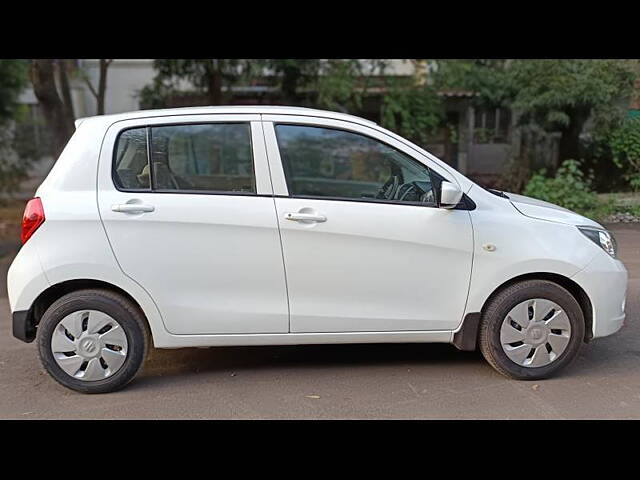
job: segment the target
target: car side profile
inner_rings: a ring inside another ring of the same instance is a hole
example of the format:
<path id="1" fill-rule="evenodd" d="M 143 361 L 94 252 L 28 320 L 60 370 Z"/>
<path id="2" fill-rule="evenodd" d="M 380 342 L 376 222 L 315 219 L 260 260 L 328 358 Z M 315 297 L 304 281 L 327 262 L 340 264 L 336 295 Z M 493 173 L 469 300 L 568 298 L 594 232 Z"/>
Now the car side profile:
<path id="1" fill-rule="evenodd" d="M 26 208 L 22 228 L 23 245 L 8 271 L 8 291 L 15 337 L 26 342 L 36 341 L 44 369 L 63 386 L 85 393 L 101 393 L 121 388 L 134 378 L 150 348 L 345 343 L 435 342 L 452 344 L 463 351 L 479 348 L 490 364 L 501 373 L 515 379 L 545 379 L 570 363 L 583 343 L 618 332 L 624 321 L 627 271 L 616 255 L 615 238 L 597 223 L 565 209 L 527 197 L 484 189 L 418 146 L 368 120 L 340 113 L 293 107 L 231 106 L 139 111 L 77 120 L 75 133 Z"/>

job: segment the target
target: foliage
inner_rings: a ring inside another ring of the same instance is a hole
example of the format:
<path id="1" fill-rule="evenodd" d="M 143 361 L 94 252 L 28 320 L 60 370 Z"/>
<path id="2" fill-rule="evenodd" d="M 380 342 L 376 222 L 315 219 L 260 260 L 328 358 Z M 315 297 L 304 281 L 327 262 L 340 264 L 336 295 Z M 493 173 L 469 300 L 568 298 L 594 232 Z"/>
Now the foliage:
<path id="1" fill-rule="evenodd" d="M 138 93 L 140 108 L 145 109 L 154 109 L 165 108 L 167 105 L 167 101 L 170 95 L 175 91 L 172 85 L 168 85 L 161 79 L 156 76 L 151 84 L 145 85 Z"/>
<path id="2" fill-rule="evenodd" d="M 591 188 L 591 181 L 582 173 L 580 162 L 575 160 L 565 160 L 558 169 L 554 177 L 548 178 L 544 169 L 532 176 L 524 189 L 523 194 L 546 201 L 583 214 L 588 213 L 598 207 L 598 197 Z"/>
<path id="3" fill-rule="evenodd" d="M 298 103 L 299 99 L 298 97 L 300 89 L 316 82 L 321 68 L 321 61 L 317 59 L 267 59 L 254 61 L 253 66 L 259 70 L 263 67 L 271 71 L 275 74 L 276 83 L 285 102 L 292 104 Z"/>
<path id="4" fill-rule="evenodd" d="M 570 158 L 585 160 L 596 171 L 609 168 L 611 155 L 608 143 L 609 133 L 618 128 L 624 115 L 624 101 L 630 94 L 635 76 L 633 60 L 514 60 L 508 59 L 412 60 L 417 67 L 415 77 L 383 77 L 388 60 L 301 59 L 197 60 L 155 60 L 157 74 L 153 84 L 142 90 L 142 103 L 147 107 L 164 107 L 168 98 L 188 82 L 201 91 L 209 91 L 209 103 L 213 103 L 211 92 L 216 79 L 219 98 L 228 99 L 228 90 L 222 95 L 221 84 L 229 87 L 238 82 L 250 84 L 259 76 L 261 84 L 276 86 L 279 92 L 276 96 L 278 102 L 337 110 L 358 115 L 371 116 L 370 103 L 365 102 L 375 86 L 384 87 L 379 111 L 381 124 L 421 144 L 427 144 L 439 127 L 452 128 L 444 124 L 444 98 L 438 94 L 444 90 L 472 92 L 472 101 L 476 106 L 489 108 L 502 107 L 515 110 L 521 127 L 539 128 L 547 132 L 560 132 L 560 161 Z M 514 162 L 522 165 L 522 182 L 531 174 L 525 158 L 513 158 Z M 630 176 L 629 181 L 640 188 L 640 174 L 637 179 Z M 600 174 L 598 188 L 606 188 L 604 177 Z M 585 152 L 583 143 L 586 139 L 592 151 Z M 486 133 L 476 129 L 475 135 L 480 136 Z M 553 174 L 556 166 L 549 163 L 550 170 Z"/>
<path id="5" fill-rule="evenodd" d="M 509 75 L 509 66 L 511 62 L 507 60 L 476 59 L 474 60 L 441 60 L 437 61 L 433 77 L 433 85 L 440 90 L 464 90 L 474 93 L 473 101 L 477 106 L 496 107 L 509 105 L 515 94 Z"/>
<path id="6" fill-rule="evenodd" d="M 631 95 L 635 74 L 631 63 L 619 60 L 564 60 L 515 60 L 510 66 L 508 75 L 514 94 L 512 106 L 520 110 L 548 130 L 561 130 L 570 125 L 572 115 L 578 110 L 582 109 L 594 115 L 596 122 L 601 126 L 610 124 L 612 120 L 620 116 L 624 109 L 619 101 Z"/>
<path id="7" fill-rule="evenodd" d="M 159 76 L 167 80 L 168 84 L 176 86 L 182 80 L 187 80 L 198 89 L 206 90 L 209 86 L 208 82 L 215 71 L 220 71 L 223 78 L 228 82 L 233 82 L 239 75 L 239 69 L 240 60 L 208 59 L 158 59 L 154 61 L 154 68 Z"/>
<path id="8" fill-rule="evenodd" d="M 155 76 L 152 83 L 144 87 L 140 92 L 141 103 L 148 108 L 160 107 L 165 105 L 168 97 L 172 94 L 180 90 L 181 84 L 187 82 L 201 92 L 207 93 L 209 104 L 221 104 L 223 100 L 223 85 L 230 86 L 253 71 L 251 60 L 229 59 L 155 59 L 154 64 Z"/>
<path id="9" fill-rule="evenodd" d="M 437 68 L 434 74 L 434 83 L 438 88 L 462 89 L 474 92 L 474 104 L 487 107 L 508 107 L 516 111 L 519 116 L 520 125 L 536 125 L 549 132 L 560 132 L 560 160 L 571 158 L 581 158 L 580 137 L 589 121 L 592 125 L 591 132 L 594 139 L 599 141 L 618 126 L 625 113 L 625 101 L 631 94 L 636 73 L 635 61 L 617 60 L 481 60 L 442 60 L 437 62 Z"/>
<path id="10" fill-rule="evenodd" d="M 407 86 L 396 80 L 387 91 L 383 98 L 381 109 L 381 124 L 387 128 L 418 143 L 427 144 L 429 136 L 433 134 L 444 118 L 444 110 L 442 102 L 435 88 L 430 85 Z"/>
<path id="11" fill-rule="evenodd" d="M 363 107 L 363 100 L 376 75 L 382 75 L 387 65 L 387 60 L 342 60 L 330 59 L 323 63 L 316 81 L 316 87 L 318 94 L 316 102 L 319 107 L 346 112 L 358 113 Z"/>
<path id="12" fill-rule="evenodd" d="M 152 84 L 145 86 L 140 93 L 141 104 L 146 108 L 158 108 L 166 106 L 170 96 L 191 86 L 195 87 L 197 91 L 205 92 L 212 87 L 212 81 L 217 71 L 224 84 L 228 87 L 240 82 L 251 84 L 259 79 L 264 84 L 278 88 L 278 102 L 293 105 L 303 105 L 337 110 L 356 114 L 360 112 L 363 98 L 376 75 L 380 75 L 387 64 L 387 60 L 293 59 L 251 59 L 247 60 L 155 60 L 154 67 L 156 74 Z M 212 66 L 217 62 L 217 68 Z"/>
<path id="13" fill-rule="evenodd" d="M 18 190 L 20 185 L 28 176 L 28 169 L 30 162 L 26 159 L 21 159 L 12 148 L 15 140 L 15 131 L 11 128 L 4 127 L 0 129 L 0 192 L 9 194 L 14 193 Z"/>
<path id="14" fill-rule="evenodd" d="M 444 99 L 437 93 L 446 90 L 453 90 L 471 92 L 474 104 L 481 106 L 502 106 L 508 104 L 513 94 L 508 78 L 508 60 L 439 60 L 427 62 L 428 74 L 424 82 L 409 83 L 400 79 L 387 82 L 387 91 L 382 99 L 381 120 L 383 125 L 419 143 L 427 143 L 430 136 L 441 126 L 444 119 Z M 458 139 L 457 130 L 454 138 Z M 445 128 L 453 128 L 450 124 Z"/>
<path id="15" fill-rule="evenodd" d="M 329 109 L 344 111 L 350 109 L 346 106 L 349 105 L 351 110 L 358 109 L 362 107 L 362 99 L 357 87 L 358 77 L 361 72 L 361 67 L 357 61 L 328 60 L 317 80 L 318 92 L 317 102 L 319 106 Z"/>
<path id="16" fill-rule="evenodd" d="M 27 81 L 28 62 L 19 60 L 0 60 L 0 193 L 11 193 L 16 191 L 21 183 L 27 176 L 28 168 L 30 164 L 31 152 L 28 148 L 34 141 L 24 142 L 25 138 L 14 120 L 19 120 L 22 112 L 17 100 Z"/>
<path id="17" fill-rule="evenodd" d="M 633 117 L 625 120 L 621 126 L 612 133 L 609 142 L 613 156 L 614 161 L 617 166 L 624 169 L 625 175 L 634 191 L 640 190 L 640 117 Z"/>
<path id="18" fill-rule="evenodd" d="M 0 124 L 14 117 L 18 104 L 18 97 L 27 83 L 27 76 L 28 62 L 20 60 L 0 60 Z"/>

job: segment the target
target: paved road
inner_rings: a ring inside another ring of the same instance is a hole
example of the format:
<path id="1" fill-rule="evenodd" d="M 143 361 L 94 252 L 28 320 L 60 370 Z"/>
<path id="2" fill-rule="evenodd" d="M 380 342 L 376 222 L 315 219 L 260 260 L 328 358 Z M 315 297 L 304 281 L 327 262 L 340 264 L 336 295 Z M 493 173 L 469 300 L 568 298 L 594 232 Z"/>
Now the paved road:
<path id="1" fill-rule="evenodd" d="M 24 344 L 11 337 L 7 298 L 0 299 L 0 418 L 29 419 L 95 418 L 170 419 L 183 418 L 200 419 L 287 419 L 291 418 L 322 419 L 402 419 L 425 418 L 529 419 L 640 418 L 640 332 L 638 291 L 640 286 L 640 228 L 622 225 L 614 228 L 620 245 L 621 256 L 630 272 L 627 324 L 616 335 L 595 341 L 582 349 L 578 359 L 558 378 L 534 383 L 508 380 L 492 370 L 477 352 L 460 352 L 448 345 L 361 345 L 211 348 L 154 351 L 140 376 L 123 391 L 99 396 L 81 395 L 59 386 L 41 369 L 34 344 Z"/>

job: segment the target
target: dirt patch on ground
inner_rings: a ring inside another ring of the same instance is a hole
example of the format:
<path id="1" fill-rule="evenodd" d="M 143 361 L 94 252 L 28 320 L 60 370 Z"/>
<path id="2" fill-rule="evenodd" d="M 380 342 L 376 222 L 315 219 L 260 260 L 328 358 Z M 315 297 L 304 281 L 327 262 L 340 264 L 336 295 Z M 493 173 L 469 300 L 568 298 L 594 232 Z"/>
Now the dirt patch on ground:
<path id="1" fill-rule="evenodd" d="M 21 222 L 25 204 L 24 200 L 5 200 L 0 206 L 0 259 L 11 258 L 16 254 L 19 249 L 21 244 L 20 239 Z"/>
<path id="2" fill-rule="evenodd" d="M 22 217 L 26 203 L 22 200 L 7 200 L 0 204 L 0 243 L 20 241 L 20 229 Z"/>

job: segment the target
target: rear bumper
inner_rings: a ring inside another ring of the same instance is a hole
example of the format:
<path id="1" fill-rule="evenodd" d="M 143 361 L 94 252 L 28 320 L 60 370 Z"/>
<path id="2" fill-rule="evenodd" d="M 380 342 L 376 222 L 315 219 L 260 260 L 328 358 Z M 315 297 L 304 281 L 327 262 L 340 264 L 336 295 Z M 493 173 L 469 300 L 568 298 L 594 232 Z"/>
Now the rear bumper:
<path id="1" fill-rule="evenodd" d="M 15 311 L 12 315 L 13 336 L 18 339 L 24 342 L 29 343 L 35 339 L 36 329 L 32 321 L 32 317 L 29 311 Z"/>
<path id="2" fill-rule="evenodd" d="M 571 278 L 584 289 L 591 301 L 593 317 L 592 322 L 593 338 L 608 336 L 618 331 L 624 325 L 625 315 L 626 294 L 628 278 L 627 271 L 621 261 L 614 259 L 603 252 L 595 257 L 585 268 Z"/>
<path id="3" fill-rule="evenodd" d="M 49 287 L 49 283 L 42 269 L 36 248 L 35 249 L 36 238 L 32 238 L 29 242 L 23 245 L 11 264 L 7 274 L 7 287 L 9 304 L 12 312 L 12 320 L 13 336 L 25 342 L 31 342 L 35 339 L 36 329 L 33 319 L 33 304 L 39 295 Z"/>
<path id="4" fill-rule="evenodd" d="M 12 262 L 8 270 L 7 277 L 7 291 L 10 308 L 12 312 L 19 311 L 26 311 L 30 309 L 35 299 L 50 286 L 46 276 L 43 271 L 35 245 L 38 239 L 34 237 L 24 244 Z"/>

